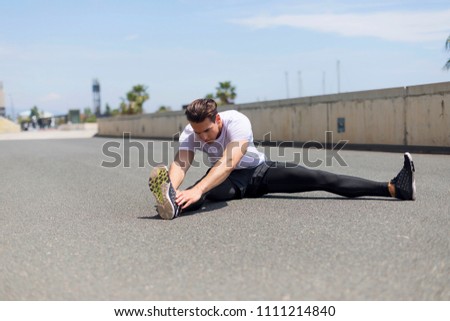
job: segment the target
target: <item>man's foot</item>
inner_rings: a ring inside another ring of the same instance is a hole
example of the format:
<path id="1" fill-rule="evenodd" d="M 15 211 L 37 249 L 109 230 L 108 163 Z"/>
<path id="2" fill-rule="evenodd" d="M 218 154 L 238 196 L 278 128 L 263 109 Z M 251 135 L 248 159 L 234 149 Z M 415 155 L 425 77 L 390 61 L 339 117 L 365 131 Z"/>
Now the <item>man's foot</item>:
<path id="1" fill-rule="evenodd" d="M 416 200 L 416 188 L 414 175 L 415 171 L 414 164 L 411 155 L 408 153 L 404 153 L 404 166 L 395 178 L 391 180 L 391 184 L 395 185 L 395 197 L 404 200 Z"/>
<path id="2" fill-rule="evenodd" d="M 175 201 L 176 193 L 172 185 L 168 174 L 168 170 L 166 166 L 159 166 L 154 168 L 153 167 L 149 180 L 149 187 L 155 198 L 157 203 L 156 208 L 158 213 L 161 218 L 169 220 L 174 218 L 178 216 L 182 208 L 178 206 Z"/>

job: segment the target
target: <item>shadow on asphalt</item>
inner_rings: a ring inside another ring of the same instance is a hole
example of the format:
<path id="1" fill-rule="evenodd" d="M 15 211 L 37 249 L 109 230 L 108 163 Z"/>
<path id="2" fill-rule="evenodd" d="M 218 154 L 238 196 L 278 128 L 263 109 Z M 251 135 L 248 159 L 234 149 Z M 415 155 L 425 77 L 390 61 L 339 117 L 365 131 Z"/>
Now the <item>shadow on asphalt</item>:
<path id="1" fill-rule="evenodd" d="M 206 200 L 205 202 L 200 209 L 194 210 L 187 212 L 182 212 L 178 218 L 177 216 L 177 219 L 197 214 L 201 214 L 217 210 L 223 208 L 227 206 L 227 202 L 225 201 L 217 202 L 213 202 Z M 158 214 L 157 214 L 153 216 L 146 216 L 138 217 L 138 219 L 163 220 L 161 219 Z"/>
<path id="2" fill-rule="evenodd" d="M 343 201 L 377 201 L 390 202 L 394 201 L 396 202 L 401 200 L 393 198 L 367 197 L 363 197 L 351 198 L 335 196 L 325 197 L 302 196 L 286 195 L 266 195 L 258 198 L 275 199 L 298 200 L 328 200 L 332 201 L 336 200 Z M 215 202 L 206 200 L 200 209 L 195 210 L 187 212 L 182 212 L 178 218 L 186 217 L 192 215 L 205 213 L 217 210 L 223 208 L 227 206 L 227 202 L 224 201 L 220 202 Z M 147 216 L 137 217 L 139 219 L 162 220 L 157 213 L 153 216 Z"/>

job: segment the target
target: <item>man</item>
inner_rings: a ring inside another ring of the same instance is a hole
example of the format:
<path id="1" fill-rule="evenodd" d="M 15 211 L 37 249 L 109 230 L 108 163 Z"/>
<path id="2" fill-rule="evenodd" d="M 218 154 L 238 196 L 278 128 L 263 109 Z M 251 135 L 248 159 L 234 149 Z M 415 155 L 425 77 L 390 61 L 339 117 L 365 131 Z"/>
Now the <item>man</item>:
<path id="1" fill-rule="evenodd" d="M 253 143 L 253 134 L 249 119 L 240 112 L 233 110 L 218 113 L 215 101 L 211 99 L 197 99 L 188 106 L 185 113 L 189 122 L 179 139 L 180 147 L 169 170 L 164 166 L 153 168 L 148 184 L 157 201 L 157 212 L 164 219 L 173 219 L 182 212 L 199 208 L 205 200 L 222 201 L 247 197 L 257 197 L 270 193 L 292 193 L 312 191 L 325 191 L 347 197 L 373 196 L 382 197 L 394 197 L 404 200 L 415 200 L 416 192 L 414 175 L 415 169 L 410 153 L 404 153 L 404 166 L 395 178 L 387 182 L 376 182 L 356 177 L 335 174 L 320 170 L 312 170 L 296 164 L 276 162 L 266 159 L 265 155 L 257 150 Z M 207 154 L 212 166 L 202 178 L 187 190 L 179 190 L 187 172 L 192 163 L 197 149 Z"/>

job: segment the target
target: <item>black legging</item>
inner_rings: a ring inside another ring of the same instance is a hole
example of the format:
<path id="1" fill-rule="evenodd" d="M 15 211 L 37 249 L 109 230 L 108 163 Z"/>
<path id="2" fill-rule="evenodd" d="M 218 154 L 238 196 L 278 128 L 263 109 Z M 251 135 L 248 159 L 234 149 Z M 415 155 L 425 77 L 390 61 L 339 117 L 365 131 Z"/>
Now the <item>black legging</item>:
<path id="1" fill-rule="evenodd" d="M 275 193 L 294 193 L 316 191 L 324 191 L 347 197 L 375 196 L 386 197 L 390 196 L 387 182 L 377 182 L 352 176 L 340 175 L 320 170 L 315 170 L 289 163 L 283 163 L 279 162 L 272 165 L 267 171 L 260 185 L 260 194 Z"/>
<path id="2" fill-rule="evenodd" d="M 294 193 L 316 191 L 324 191 L 347 197 L 375 196 L 382 197 L 389 197 L 388 182 L 377 182 L 352 176 L 340 175 L 320 170 L 311 169 L 291 163 L 273 162 L 260 179 L 251 178 L 247 190 L 253 192 L 247 193 L 243 197 L 256 197 L 271 193 Z M 205 194 L 200 200 L 183 211 L 194 210 L 200 208 L 205 199 L 213 201 L 225 201 L 242 197 L 241 192 L 237 186 L 228 177 L 225 181 Z"/>

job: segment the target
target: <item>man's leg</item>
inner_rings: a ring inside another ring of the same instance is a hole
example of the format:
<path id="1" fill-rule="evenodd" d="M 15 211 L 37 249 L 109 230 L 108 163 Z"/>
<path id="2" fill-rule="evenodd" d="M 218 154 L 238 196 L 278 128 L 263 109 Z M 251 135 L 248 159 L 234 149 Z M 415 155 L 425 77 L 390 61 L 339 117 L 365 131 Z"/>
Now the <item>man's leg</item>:
<path id="1" fill-rule="evenodd" d="M 412 157 L 409 153 L 405 153 L 403 166 L 399 173 L 391 180 L 387 182 L 377 182 L 361 178 L 344 175 L 339 175 L 324 171 L 318 170 L 314 170 L 293 164 L 279 163 L 268 163 L 268 169 L 263 176 L 262 180 L 254 181 L 251 187 L 257 188 L 257 192 L 252 195 L 262 195 L 268 193 L 288 193 L 314 191 L 325 191 L 347 197 L 373 196 L 384 197 L 394 197 L 404 200 L 416 200 L 415 168 Z"/>
<path id="2" fill-rule="evenodd" d="M 261 183 L 261 193 L 291 193 L 315 191 L 325 191 L 347 197 L 373 196 L 384 197 L 391 197 L 388 187 L 389 182 L 377 182 L 361 178 L 344 175 L 340 175 L 320 170 L 314 170 L 293 164 L 288 164 L 279 162 L 272 165 L 267 171 Z"/>
<path id="3" fill-rule="evenodd" d="M 228 179 L 225 180 L 225 181 L 208 192 L 205 194 L 206 199 L 213 201 L 226 201 L 238 198 L 240 198 L 239 195 L 240 194 L 238 188 Z"/>

